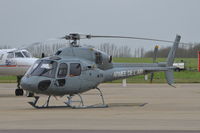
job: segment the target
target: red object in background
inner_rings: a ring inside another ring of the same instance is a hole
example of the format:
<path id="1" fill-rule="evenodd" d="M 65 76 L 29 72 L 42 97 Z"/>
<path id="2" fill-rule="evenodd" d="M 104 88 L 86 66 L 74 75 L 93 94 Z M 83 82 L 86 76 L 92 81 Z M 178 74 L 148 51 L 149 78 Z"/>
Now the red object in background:
<path id="1" fill-rule="evenodd" d="M 200 50 L 198 53 L 198 70 L 200 73 Z"/>

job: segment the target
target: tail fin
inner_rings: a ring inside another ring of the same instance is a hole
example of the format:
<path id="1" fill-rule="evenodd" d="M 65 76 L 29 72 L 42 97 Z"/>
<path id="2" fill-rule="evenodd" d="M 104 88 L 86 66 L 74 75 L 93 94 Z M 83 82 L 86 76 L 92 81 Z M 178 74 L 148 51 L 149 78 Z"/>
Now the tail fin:
<path id="1" fill-rule="evenodd" d="M 178 46 L 180 42 L 181 36 L 180 35 L 176 35 L 176 37 L 173 45 L 168 55 L 167 62 L 166 66 L 169 67 L 169 66 L 173 66 L 174 61 L 177 49 L 178 49 Z M 172 84 L 174 83 L 174 79 L 173 70 L 171 69 L 167 70 L 165 73 L 165 77 L 167 81 L 168 84 L 172 86 L 174 86 Z"/>
<path id="2" fill-rule="evenodd" d="M 176 54 L 176 52 L 178 48 L 178 46 L 180 42 L 181 36 L 180 35 L 176 35 L 176 37 L 173 45 L 168 55 L 167 61 L 165 62 L 167 62 L 167 66 L 173 66 L 174 59 Z"/>

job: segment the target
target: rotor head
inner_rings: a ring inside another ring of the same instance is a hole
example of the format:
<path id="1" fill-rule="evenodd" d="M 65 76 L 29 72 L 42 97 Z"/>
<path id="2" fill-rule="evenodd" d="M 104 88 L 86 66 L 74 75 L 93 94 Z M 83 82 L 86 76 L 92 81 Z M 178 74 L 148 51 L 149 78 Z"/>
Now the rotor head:
<path id="1" fill-rule="evenodd" d="M 70 43 L 72 47 L 73 46 L 78 47 L 79 46 L 77 42 L 78 41 L 82 39 L 90 39 L 91 37 L 91 35 L 85 35 L 76 33 L 72 33 L 63 37 L 61 37 L 61 39 L 65 39 L 71 41 Z"/>

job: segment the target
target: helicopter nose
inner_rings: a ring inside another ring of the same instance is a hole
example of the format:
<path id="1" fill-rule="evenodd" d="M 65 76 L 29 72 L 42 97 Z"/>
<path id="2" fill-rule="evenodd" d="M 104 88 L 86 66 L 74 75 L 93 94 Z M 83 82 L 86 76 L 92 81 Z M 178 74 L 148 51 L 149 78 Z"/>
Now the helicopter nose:
<path id="1" fill-rule="evenodd" d="M 30 91 L 34 91 L 35 85 L 33 84 L 35 84 L 34 80 L 33 80 L 30 78 L 24 78 L 24 76 L 21 80 L 21 85 L 22 89 Z"/>
<path id="2" fill-rule="evenodd" d="M 34 92 L 40 92 L 45 91 L 50 87 L 51 81 L 52 80 L 45 79 L 41 79 L 37 77 L 30 77 L 26 78 L 28 77 L 23 77 L 21 81 L 21 85 L 22 89 Z"/>

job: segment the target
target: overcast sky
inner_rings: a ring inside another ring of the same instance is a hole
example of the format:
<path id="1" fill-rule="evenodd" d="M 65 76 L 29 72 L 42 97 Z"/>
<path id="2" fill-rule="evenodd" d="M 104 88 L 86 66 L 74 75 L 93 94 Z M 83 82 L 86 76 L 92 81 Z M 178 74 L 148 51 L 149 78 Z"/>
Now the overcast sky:
<path id="1" fill-rule="evenodd" d="M 174 40 L 176 34 L 181 34 L 183 42 L 200 42 L 200 0 L 0 0 L 0 45 L 11 45 L 16 47 L 20 45 L 29 44 L 51 38 L 59 37 L 69 33 L 75 33 L 73 32 L 100 35 L 114 35 L 133 36 L 155 38 L 159 39 Z M 105 42 L 116 43 L 116 45 L 123 44 L 131 46 L 150 48 L 156 43 L 154 42 L 122 40 L 104 39 L 96 39 L 82 42 L 90 44 L 92 43 L 97 44 Z"/>

